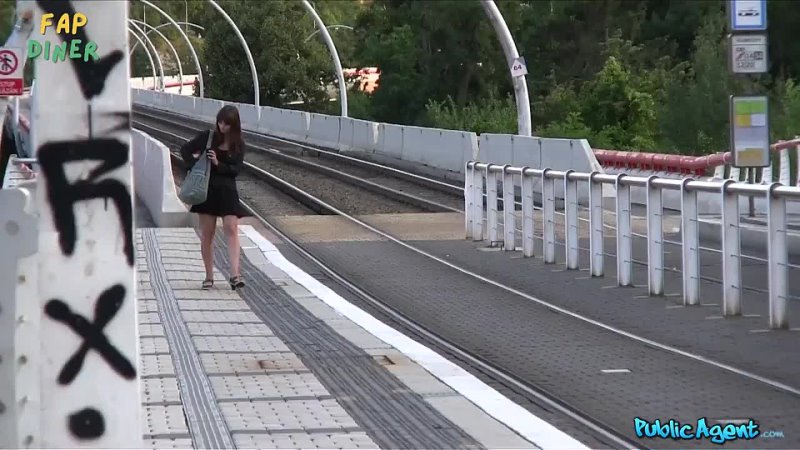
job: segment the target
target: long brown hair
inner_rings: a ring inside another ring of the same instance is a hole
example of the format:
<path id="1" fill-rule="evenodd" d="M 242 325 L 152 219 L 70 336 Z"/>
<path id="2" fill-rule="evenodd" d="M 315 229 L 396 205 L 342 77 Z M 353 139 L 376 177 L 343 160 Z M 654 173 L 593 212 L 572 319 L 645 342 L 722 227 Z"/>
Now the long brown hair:
<path id="1" fill-rule="evenodd" d="M 224 105 L 219 111 L 216 117 L 215 128 L 216 132 L 213 141 L 215 147 L 224 141 L 224 136 L 219 129 L 219 123 L 221 122 L 229 125 L 229 144 L 231 145 L 230 152 L 238 152 L 243 150 L 244 144 L 241 131 L 241 123 L 239 113 L 237 108 L 231 105 Z"/>

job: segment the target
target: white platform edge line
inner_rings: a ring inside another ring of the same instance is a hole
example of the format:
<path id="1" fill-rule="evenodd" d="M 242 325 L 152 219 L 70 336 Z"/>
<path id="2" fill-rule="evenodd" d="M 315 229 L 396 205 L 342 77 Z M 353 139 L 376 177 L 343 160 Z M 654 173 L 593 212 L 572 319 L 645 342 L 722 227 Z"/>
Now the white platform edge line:
<path id="1" fill-rule="evenodd" d="M 250 225 L 240 225 L 240 229 L 262 252 L 269 262 L 282 270 L 291 278 L 331 307 L 384 342 L 392 346 L 427 370 L 436 377 L 501 423 L 515 431 L 543 450 L 578 449 L 590 448 L 520 406 L 460 367 L 454 364 L 432 350 L 408 337 L 380 321 L 370 314 L 350 303 L 335 292 L 303 271 L 285 258 L 275 246 Z"/>

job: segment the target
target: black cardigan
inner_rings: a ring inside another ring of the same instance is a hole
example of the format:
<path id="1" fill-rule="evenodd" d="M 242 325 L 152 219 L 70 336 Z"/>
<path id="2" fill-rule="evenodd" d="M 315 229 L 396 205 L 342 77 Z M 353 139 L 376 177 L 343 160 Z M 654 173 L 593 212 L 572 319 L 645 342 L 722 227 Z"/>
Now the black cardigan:
<path id="1" fill-rule="evenodd" d="M 210 182 L 219 177 L 228 178 L 232 180 L 238 175 L 242 168 L 244 160 L 244 147 L 238 152 L 225 151 L 216 151 L 218 161 L 218 165 L 211 164 L 210 176 Z M 210 130 L 207 130 L 202 132 L 181 147 L 180 153 L 182 158 L 188 167 L 192 167 L 197 160 L 192 154 L 201 153 L 201 157 L 203 157 Z"/>

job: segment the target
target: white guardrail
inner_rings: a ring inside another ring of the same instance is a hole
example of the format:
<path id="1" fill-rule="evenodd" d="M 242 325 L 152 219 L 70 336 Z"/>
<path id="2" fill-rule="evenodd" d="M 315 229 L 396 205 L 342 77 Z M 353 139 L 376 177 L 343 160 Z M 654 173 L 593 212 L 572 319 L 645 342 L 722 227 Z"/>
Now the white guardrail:
<path id="1" fill-rule="evenodd" d="M 466 238 L 477 241 L 502 242 L 505 250 L 516 251 L 517 232 L 517 208 L 504 205 L 515 205 L 515 191 L 521 188 L 522 250 L 524 257 L 534 257 L 535 220 L 533 191 L 536 184 L 543 191 L 541 253 L 546 263 L 556 263 L 556 180 L 566 194 L 563 211 L 566 260 L 567 269 L 578 269 L 579 247 L 578 222 L 583 219 L 579 216 L 578 183 L 585 183 L 589 191 L 589 263 L 591 276 L 598 277 L 604 276 L 604 228 L 602 198 L 603 186 L 616 188 L 616 247 L 617 281 L 620 286 L 631 286 L 633 263 L 633 236 L 631 221 L 631 187 L 645 187 L 647 199 L 646 221 L 648 290 L 651 295 L 664 295 L 664 280 L 663 191 L 679 192 L 681 200 L 681 214 L 683 299 L 684 305 L 698 305 L 700 301 L 700 245 L 698 213 L 698 193 L 705 193 L 717 196 L 722 212 L 722 256 L 723 316 L 741 315 L 742 281 L 739 196 L 754 196 L 763 198 L 767 201 L 769 327 L 775 329 L 788 328 L 787 308 L 788 286 L 787 201 L 800 199 L 800 188 L 783 186 L 778 183 L 759 185 L 737 183 L 732 180 L 716 181 L 675 180 L 663 178 L 553 170 L 490 164 L 472 161 L 465 164 L 465 218 Z M 499 200 L 503 206 L 502 218 L 498 211 L 498 186 L 501 186 Z M 500 226 L 503 230 L 499 240 Z"/>

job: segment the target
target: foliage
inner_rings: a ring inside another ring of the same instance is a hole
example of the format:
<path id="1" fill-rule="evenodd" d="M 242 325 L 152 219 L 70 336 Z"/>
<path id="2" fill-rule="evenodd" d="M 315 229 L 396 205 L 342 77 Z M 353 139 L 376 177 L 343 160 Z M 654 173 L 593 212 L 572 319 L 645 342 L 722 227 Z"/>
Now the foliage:
<path id="1" fill-rule="evenodd" d="M 791 1 L 768 1 L 770 73 L 763 76 L 733 77 L 729 71 L 725 1 L 715 0 L 496 0 L 519 50 L 528 62 L 527 84 L 535 135 L 556 137 L 587 138 L 594 147 L 701 154 L 728 148 L 729 94 L 762 93 L 770 96 L 770 129 L 775 140 L 800 134 L 800 40 L 794 39 L 795 27 L 800 21 L 800 9 Z M 480 2 L 457 0 L 312 0 L 313 5 L 328 27 L 344 68 L 378 67 L 381 72 L 378 89 L 372 94 L 361 93 L 348 82 L 349 116 L 362 119 L 483 132 L 514 133 L 517 129 L 517 108 L 506 60 L 496 34 Z M 331 58 L 315 23 L 298 2 L 243 0 L 218 1 L 239 26 L 254 55 L 260 86 L 260 103 L 332 114 L 339 114 L 338 88 Z M 241 44 L 228 23 L 205 0 L 153 1 L 174 18 L 199 24 L 204 30 L 189 28 L 187 32 L 202 63 L 206 96 L 252 103 L 254 86 Z M 159 28 L 176 47 L 186 74 L 196 73 L 195 63 L 182 36 L 171 25 Z M 131 2 L 130 16 L 156 27 L 167 22 L 165 18 L 140 2 Z M 173 55 L 162 38 L 150 34 L 169 74 L 178 73 Z M 12 24 L 13 1 L 0 0 L 0 33 L 9 34 Z M 140 49 L 132 57 L 133 76 L 150 76 L 149 62 Z"/>
<path id="2" fill-rule="evenodd" d="M 426 125 L 440 128 L 458 130 L 470 130 L 480 133 L 507 133 L 517 128 L 517 112 L 513 97 L 497 98 L 489 97 L 467 105 L 463 107 L 459 107 L 452 98 L 448 97 L 445 101 L 430 100 L 426 106 L 427 114 L 427 121 Z"/>

